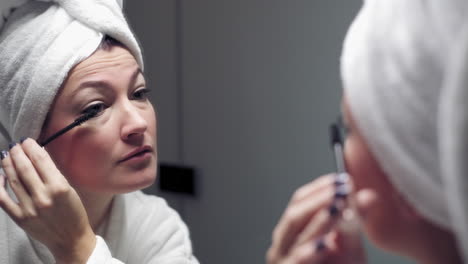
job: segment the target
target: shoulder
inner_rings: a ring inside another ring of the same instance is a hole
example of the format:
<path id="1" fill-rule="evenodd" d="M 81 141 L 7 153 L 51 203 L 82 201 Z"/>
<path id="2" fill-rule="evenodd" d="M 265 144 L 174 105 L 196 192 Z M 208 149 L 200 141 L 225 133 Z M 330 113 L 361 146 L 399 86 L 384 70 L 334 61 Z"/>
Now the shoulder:
<path id="1" fill-rule="evenodd" d="M 125 208 L 125 217 L 128 230 L 136 241 L 138 241 L 140 250 L 149 256 L 158 256 L 158 258 L 175 257 L 183 257 L 192 258 L 192 250 L 189 232 L 187 227 L 177 212 L 170 207 L 165 200 L 157 196 L 145 194 L 140 191 L 131 193 L 124 194 L 120 197 Z"/>
<path id="2" fill-rule="evenodd" d="M 152 195 L 145 194 L 140 191 L 134 192 L 122 195 L 126 219 L 128 223 L 136 224 L 143 229 L 147 226 L 154 230 L 158 230 L 159 236 L 162 233 L 168 233 L 179 230 L 186 231 L 186 226 L 177 212 L 168 205 L 166 201 L 162 198 Z"/>

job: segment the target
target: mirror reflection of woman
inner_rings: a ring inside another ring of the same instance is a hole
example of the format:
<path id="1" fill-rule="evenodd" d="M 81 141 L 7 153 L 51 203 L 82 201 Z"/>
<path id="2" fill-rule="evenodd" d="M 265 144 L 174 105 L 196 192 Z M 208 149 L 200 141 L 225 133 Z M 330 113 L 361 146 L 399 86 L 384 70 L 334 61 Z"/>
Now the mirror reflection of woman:
<path id="1" fill-rule="evenodd" d="M 153 184 L 157 173 L 156 114 L 147 96 L 151 89 L 145 80 L 140 49 L 121 11 L 121 2 L 115 0 L 93 1 L 70 1 L 8 1 L 0 5 L 0 10 L 7 19 L 0 26 L 0 141 L 1 153 L 0 200 L 0 235 L 3 241 L 0 245 L 0 263 L 7 263 L 169 263 L 198 263 L 192 252 L 189 232 L 177 213 L 169 207 L 163 199 L 144 194 L 140 190 Z M 66 132 L 43 147 L 41 143 L 77 119 L 92 112 L 92 118 Z"/>
<path id="2" fill-rule="evenodd" d="M 353 191 L 347 194 L 348 208 L 353 208 L 359 216 L 362 231 L 376 246 L 398 255 L 404 256 L 423 264 L 442 263 L 468 263 L 468 175 L 468 116 L 466 100 L 468 96 L 468 2 L 455 0 L 438 1 L 424 0 L 382 1 L 366 1 L 349 30 L 345 40 L 341 62 L 341 72 L 344 89 L 342 111 L 348 132 L 344 143 L 344 157 Z M 320 177 L 296 191 L 273 233 L 271 246 L 267 254 L 268 263 L 368 263 L 360 240 L 351 240 L 349 234 L 337 227 L 346 207 L 339 213 L 331 209 L 337 195 L 337 181 L 334 174 Z"/>

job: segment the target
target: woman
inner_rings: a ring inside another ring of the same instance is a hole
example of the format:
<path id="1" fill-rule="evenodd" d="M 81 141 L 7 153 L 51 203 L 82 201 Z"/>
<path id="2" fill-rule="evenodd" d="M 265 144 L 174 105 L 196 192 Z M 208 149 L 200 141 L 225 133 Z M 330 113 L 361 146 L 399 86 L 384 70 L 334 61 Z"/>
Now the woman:
<path id="1" fill-rule="evenodd" d="M 2 175 L 0 179 L 0 235 L 3 239 L 0 245 L 0 263 L 198 263 L 192 252 L 188 230 L 178 215 L 162 199 L 144 194 L 139 190 L 152 184 L 155 180 L 157 165 L 156 138 L 156 118 L 154 110 L 148 99 L 140 49 L 122 14 L 121 4 L 113 0 L 91 1 L 13 1 L 1 13 L 7 13 L 5 25 L 0 25 L 0 108 L 0 138 Z M 94 117 L 55 139 L 42 148 L 42 143 L 78 118 L 93 112 Z"/>
<path id="2" fill-rule="evenodd" d="M 467 134 L 468 124 L 466 99 L 468 95 L 467 67 L 468 63 L 468 2 L 455 0 L 440 1 L 422 0 L 373 1 L 366 1 L 350 28 L 345 41 L 341 64 L 341 70 L 344 86 L 343 109 L 345 122 L 349 131 L 345 141 L 344 152 L 345 163 L 353 185 L 348 201 L 360 217 L 362 230 L 376 246 L 394 253 L 408 257 L 420 263 L 468 263 L 468 192 L 467 162 L 468 154 Z M 331 175 L 321 177 L 297 191 L 274 231 L 272 244 L 267 255 L 268 263 L 367 263 L 359 240 L 350 239 L 350 234 L 339 229 L 340 217 L 333 208 L 337 180 Z"/>

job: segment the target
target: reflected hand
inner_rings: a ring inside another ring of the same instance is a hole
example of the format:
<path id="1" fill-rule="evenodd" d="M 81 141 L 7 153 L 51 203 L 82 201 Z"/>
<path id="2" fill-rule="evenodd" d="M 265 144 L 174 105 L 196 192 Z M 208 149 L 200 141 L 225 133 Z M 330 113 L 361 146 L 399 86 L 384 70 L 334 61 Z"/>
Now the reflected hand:
<path id="1" fill-rule="evenodd" d="M 95 247 L 96 239 L 89 223 L 86 211 L 78 195 L 58 169 L 46 151 L 42 148 L 32 139 L 27 139 L 21 144 L 17 144 L 11 148 L 9 153 L 3 152 L 2 166 L 5 172 L 4 176 L 0 177 L 0 207 L 23 229 L 32 237 L 47 246 L 56 259 L 57 263 L 85 263 Z M 16 201 L 8 194 L 5 188 L 5 182 L 9 183 L 18 201 Z"/>

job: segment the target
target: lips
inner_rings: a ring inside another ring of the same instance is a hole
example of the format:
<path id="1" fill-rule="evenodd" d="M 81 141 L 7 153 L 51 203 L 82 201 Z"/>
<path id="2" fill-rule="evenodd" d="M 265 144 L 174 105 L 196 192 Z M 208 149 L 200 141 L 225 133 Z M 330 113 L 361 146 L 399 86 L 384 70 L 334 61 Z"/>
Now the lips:
<path id="1" fill-rule="evenodd" d="M 118 161 L 119 163 L 124 162 L 131 159 L 135 157 L 137 157 L 145 153 L 149 153 L 153 152 L 153 150 L 151 146 L 145 146 L 137 148 L 125 155 L 124 156 L 123 158 Z"/>

